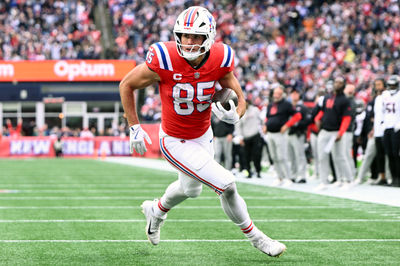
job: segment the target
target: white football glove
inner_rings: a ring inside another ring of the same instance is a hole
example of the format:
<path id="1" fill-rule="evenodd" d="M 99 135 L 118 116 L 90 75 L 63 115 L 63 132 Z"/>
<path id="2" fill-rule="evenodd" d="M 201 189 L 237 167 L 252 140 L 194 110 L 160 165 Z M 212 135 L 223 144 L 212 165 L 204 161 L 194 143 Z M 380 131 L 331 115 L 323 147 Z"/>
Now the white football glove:
<path id="1" fill-rule="evenodd" d="M 237 112 L 236 111 L 236 107 L 233 101 L 234 100 L 229 100 L 230 107 L 231 107 L 229 111 L 224 108 L 223 107 L 219 101 L 216 104 L 214 103 L 211 105 L 213 113 L 221 120 L 225 122 L 230 124 L 234 124 L 238 122 L 240 118 Z"/>
<path id="2" fill-rule="evenodd" d="M 398 123 L 394 126 L 394 131 L 396 132 L 400 130 L 400 122 Z"/>
<path id="3" fill-rule="evenodd" d="M 147 150 L 144 139 L 150 144 L 152 144 L 151 140 L 148 134 L 141 128 L 140 124 L 136 124 L 130 127 L 130 153 L 132 154 L 134 150 L 141 155 L 143 155 Z"/>

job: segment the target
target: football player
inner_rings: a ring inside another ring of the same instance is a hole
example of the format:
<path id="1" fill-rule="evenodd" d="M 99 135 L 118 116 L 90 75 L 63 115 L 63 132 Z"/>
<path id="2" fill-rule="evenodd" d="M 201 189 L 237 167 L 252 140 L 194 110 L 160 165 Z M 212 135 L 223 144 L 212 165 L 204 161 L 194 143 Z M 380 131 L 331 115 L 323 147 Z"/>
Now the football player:
<path id="1" fill-rule="evenodd" d="M 382 94 L 382 106 L 384 131 L 383 140 L 385 153 L 387 154 L 389 161 L 389 165 L 390 171 L 392 175 L 392 186 L 400 187 L 400 183 L 400 114 L 400 93 L 399 89 L 400 81 L 400 77 L 397 75 L 391 75 L 387 81 L 387 89 Z"/>
<path id="2" fill-rule="evenodd" d="M 211 188 L 219 195 L 222 207 L 227 215 L 242 231 L 256 248 L 271 256 L 279 256 L 286 250 L 285 245 L 268 237 L 255 226 L 249 216 L 245 202 L 238 193 L 232 173 L 217 163 L 214 159 L 211 124 L 211 111 L 224 122 L 235 124 L 245 112 L 245 100 L 240 85 L 233 73 L 234 65 L 234 51 L 228 45 L 221 43 L 214 43 L 216 32 L 216 21 L 207 9 L 195 5 L 185 10 L 178 16 L 173 31 L 175 42 L 159 42 L 151 45 L 147 54 L 146 62 L 137 66 L 124 77 L 120 84 L 120 95 L 130 128 L 130 149 L 142 154 L 146 151 L 145 139 L 151 145 L 150 137 L 141 127 L 136 111 L 134 91 L 158 82 L 162 106 L 162 119 L 159 136 L 160 148 L 165 159 L 179 170 L 178 180 L 169 185 L 160 200 L 142 202 L 142 209 L 147 221 L 146 233 L 150 242 L 156 246 L 160 240 L 160 230 L 169 210 L 188 198 L 194 198 L 200 195 L 203 184 Z M 212 103 L 216 81 L 224 88 L 232 88 L 238 96 L 238 107 L 231 101 L 229 111 L 225 110 L 220 102 Z"/>

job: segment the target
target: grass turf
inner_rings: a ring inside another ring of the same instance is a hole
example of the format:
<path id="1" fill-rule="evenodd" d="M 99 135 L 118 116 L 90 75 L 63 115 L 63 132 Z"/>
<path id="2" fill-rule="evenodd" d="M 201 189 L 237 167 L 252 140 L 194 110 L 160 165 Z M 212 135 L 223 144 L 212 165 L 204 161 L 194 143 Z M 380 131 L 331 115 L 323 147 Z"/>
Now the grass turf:
<path id="1" fill-rule="evenodd" d="M 239 192 L 246 200 L 251 217 L 258 227 L 272 237 L 283 241 L 289 248 L 281 258 L 271 258 L 254 249 L 245 239 L 242 233 L 223 213 L 217 195 L 205 186 L 199 199 L 189 199 L 170 212 L 161 234 L 162 242 L 156 247 L 147 242 L 144 232 L 145 222 L 139 206 L 143 200 L 161 196 L 168 184 L 177 178 L 173 173 L 82 159 L 29 159 L 25 160 L 0 160 L 0 264 L 5 265 L 221 265 L 252 265 L 271 264 L 294 265 L 397 265 L 400 251 L 400 208 L 272 188 L 262 187 L 246 184 L 238 184 Z M 50 242 L 53 240 L 66 240 L 63 242 Z"/>

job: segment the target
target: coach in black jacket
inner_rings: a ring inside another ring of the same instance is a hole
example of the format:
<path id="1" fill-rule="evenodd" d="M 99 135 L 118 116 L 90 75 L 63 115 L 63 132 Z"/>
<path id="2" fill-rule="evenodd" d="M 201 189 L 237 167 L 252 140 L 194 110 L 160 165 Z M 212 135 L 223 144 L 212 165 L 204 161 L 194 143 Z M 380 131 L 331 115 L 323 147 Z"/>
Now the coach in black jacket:
<path id="1" fill-rule="evenodd" d="M 290 186 L 294 181 L 289 169 L 288 158 L 288 134 L 287 130 L 302 118 L 301 113 L 297 112 L 290 102 L 287 101 L 284 97 L 284 92 L 283 87 L 276 87 L 273 92 L 273 101 L 268 105 L 266 118 L 267 120 L 264 129 L 264 133 L 268 132 L 267 136 L 267 140 L 273 162 L 274 162 L 274 168 L 278 174 L 278 178 L 272 185 L 279 185 Z"/>
<path id="2" fill-rule="evenodd" d="M 338 186 L 343 184 L 344 188 L 348 188 L 352 179 L 352 172 L 346 158 L 345 154 L 346 150 L 345 143 L 342 139 L 343 134 L 345 133 L 351 121 L 351 107 L 348 98 L 344 95 L 345 79 L 342 77 L 337 77 L 334 81 L 334 89 L 333 94 L 325 97 L 320 110 L 315 120 L 321 129 L 318 136 L 318 144 L 319 168 L 321 180 L 321 184 L 315 190 L 319 190 L 325 189 L 328 183 L 329 168 L 329 153 L 332 152 L 332 156 L 335 168 L 337 172 Z"/>

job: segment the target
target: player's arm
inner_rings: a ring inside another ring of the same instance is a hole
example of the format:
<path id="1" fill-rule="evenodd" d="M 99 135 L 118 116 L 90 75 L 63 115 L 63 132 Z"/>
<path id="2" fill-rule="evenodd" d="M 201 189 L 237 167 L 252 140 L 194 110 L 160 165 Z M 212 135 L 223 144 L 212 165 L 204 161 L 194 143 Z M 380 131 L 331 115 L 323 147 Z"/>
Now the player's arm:
<path id="1" fill-rule="evenodd" d="M 238 107 L 237 105 L 236 111 L 241 118 L 244 114 L 246 109 L 246 104 L 243 92 L 242 91 L 241 87 L 237 79 L 234 75 L 232 71 L 226 74 L 223 78 L 219 80 L 219 84 L 224 88 L 229 88 L 235 91 L 235 92 L 238 97 Z"/>
<path id="2" fill-rule="evenodd" d="M 133 92 L 138 89 L 142 89 L 156 82 L 160 81 L 159 75 L 151 70 L 149 68 L 144 62 L 134 68 L 127 74 L 125 76 L 119 84 L 119 88 L 121 100 L 124 110 L 129 126 L 139 124 L 139 121 L 136 109 L 135 97 Z"/>
<path id="3" fill-rule="evenodd" d="M 147 150 L 144 140 L 145 140 L 150 144 L 152 144 L 151 140 L 147 133 L 140 126 L 136 108 L 134 92 L 135 90 L 144 88 L 155 82 L 160 80 L 159 76 L 154 72 L 150 70 L 146 64 L 140 64 L 129 72 L 122 80 L 119 85 L 121 101 L 123 106 L 130 130 L 130 151 L 132 154 L 134 150 L 139 154 L 143 155 Z"/>

